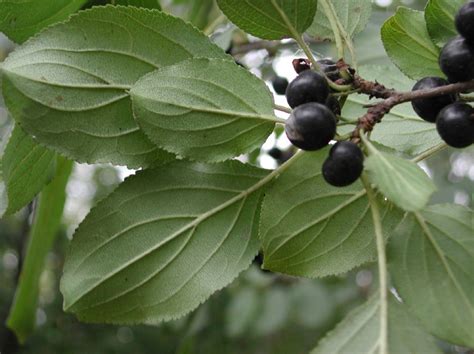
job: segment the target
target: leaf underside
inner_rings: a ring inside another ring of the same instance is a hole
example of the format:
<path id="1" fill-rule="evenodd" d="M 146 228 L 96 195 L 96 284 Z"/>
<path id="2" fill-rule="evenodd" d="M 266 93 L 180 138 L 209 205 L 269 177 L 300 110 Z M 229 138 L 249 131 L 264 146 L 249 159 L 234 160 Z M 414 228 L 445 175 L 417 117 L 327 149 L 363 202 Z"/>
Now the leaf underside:
<path id="1" fill-rule="evenodd" d="M 179 317 L 194 309 L 214 292 L 229 284 L 240 272 L 248 267 L 258 250 L 258 228 L 262 190 L 250 191 L 267 172 L 235 161 L 229 161 L 224 163 L 208 165 L 185 162 L 175 162 L 159 168 L 142 171 L 127 179 L 119 188 L 92 210 L 75 234 L 66 261 L 61 285 L 65 310 L 73 312 L 83 321 L 114 323 L 154 323 Z"/>

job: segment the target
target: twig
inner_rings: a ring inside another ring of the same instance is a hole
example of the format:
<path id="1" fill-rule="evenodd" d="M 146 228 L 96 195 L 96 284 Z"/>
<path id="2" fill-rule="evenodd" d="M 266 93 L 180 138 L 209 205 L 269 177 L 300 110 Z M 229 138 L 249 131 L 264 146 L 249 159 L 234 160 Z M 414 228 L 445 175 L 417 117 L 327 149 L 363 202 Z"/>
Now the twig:
<path id="1" fill-rule="evenodd" d="M 359 119 L 356 127 L 352 133 L 352 139 L 355 143 L 360 141 L 359 131 L 369 132 L 373 130 L 374 126 L 381 121 L 385 114 L 389 113 L 392 108 L 400 104 L 418 99 L 435 97 L 463 92 L 469 92 L 474 90 L 474 81 L 451 84 L 433 89 L 429 89 L 405 92 L 399 92 L 392 89 L 387 89 L 382 85 L 363 80 L 359 78 L 359 87 L 363 93 L 371 95 L 375 97 L 384 98 L 384 100 L 370 106 L 366 114 Z"/>

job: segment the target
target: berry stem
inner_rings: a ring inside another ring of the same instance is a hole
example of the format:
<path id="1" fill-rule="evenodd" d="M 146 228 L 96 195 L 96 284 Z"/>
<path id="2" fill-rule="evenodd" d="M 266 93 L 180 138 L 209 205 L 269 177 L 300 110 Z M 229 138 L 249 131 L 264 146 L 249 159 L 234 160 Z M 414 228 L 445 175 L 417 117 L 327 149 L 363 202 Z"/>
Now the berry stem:
<path id="1" fill-rule="evenodd" d="M 342 24 L 333 5 L 331 1 L 325 0 L 320 0 L 320 2 L 325 9 L 325 12 L 329 20 L 335 36 L 339 35 L 342 40 L 341 40 L 347 47 L 351 56 L 353 68 L 357 70 L 357 60 L 353 42 L 350 36 Z M 336 25 L 336 30 L 335 30 L 331 21 L 331 17 Z M 344 58 L 344 50 L 342 47 L 342 55 L 340 58 Z M 337 44 L 337 38 L 336 41 Z"/>
<path id="2" fill-rule="evenodd" d="M 220 14 L 217 18 L 206 27 L 203 29 L 203 33 L 208 36 L 212 34 L 222 23 L 224 23 L 227 17 L 223 14 Z"/>
<path id="3" fill-rule="evenodd" d="M 379 281 L 380 291 L 379 289 L 380 303 L 380 321 L 379 344 L 379 354 L 388 354 L 388 286 L 387 288 L 388 276 L 385 249 L 385 241 L 383 235 L 382 220 L 378 204 L 375 193 L 366 175 L 362 174 L 361 180 L 366 190 L 371 209 L 376 241 L 378 260 Z"/>
<path id="4" fill-rule="evenodd" d="M 270 0 L 273 6 L 280 15 L 285 24 L 290 32 L 291 35 L 295 40 L 311 62 L 313 70 L 317 71 L 317 72 L 326 77 L 327 80 L 330 87 L 337 91 L 347 91 L 352 89 L 352 85 L 339 85 L 328 79 L 321 69 L 311 50 L 308 45 L 305 41 L 302 36 L 295 28 L 285 13 L 276 2 L 276 0 Z"/>
<path id="5" fill-rule="evenodd" d="M 319 3 L 323 8 L 326 15 L 328 19 L 335 38 L 335 40 L 337 51 L 338 59 L 344 58 L 344 52 L 343 37 L 337 22 L 338 22 L 337 16 L 335 15 L 333 6 L 331 9 L 331 4 L 326 0 L 320 0 Z"/>
<path id="6" fill-rule="evenodd" d="M 275 104 L 274 105 L 275 110 L 282 111 L 280 112 L 290 113 L 291 115 L 292 109 L 287 107 Z"/>
<path id="7" fill-rule="evenodd" d="M 425 151 L 411 160 L 413 162 L 417 163 L 423 160 L 428 158 L 447 147 L 447 144 L 445 143 L 441 143 Z"/>

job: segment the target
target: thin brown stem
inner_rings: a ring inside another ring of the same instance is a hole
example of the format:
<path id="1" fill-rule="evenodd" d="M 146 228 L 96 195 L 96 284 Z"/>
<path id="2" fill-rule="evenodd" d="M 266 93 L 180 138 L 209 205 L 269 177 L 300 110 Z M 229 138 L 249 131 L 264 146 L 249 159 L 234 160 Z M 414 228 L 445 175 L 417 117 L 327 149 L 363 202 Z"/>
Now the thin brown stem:
<path id="1" fill-rule="evenodd" d="M 364 80 L 364 87 L 361 91 L 367 94 L 385 99 L 368 107 L 367 113 L 358 120 L 358 123 L 352 134 L 352 140 L 359 143 L 360 139 L 359 131 L 369 132 L 373 130 L 374 126 L 381 121 L 385 114 L 389 113 L 392 108 L 400 104 L 418 99 L 429 98 L 458 93 L 474 91 L 474 80 L 466 82 L 452 84 L 432 89 L 421 90 L 405 92 L 399 92 L 392 89 L 388 89 L 376 83 L 371 83 Z"/>

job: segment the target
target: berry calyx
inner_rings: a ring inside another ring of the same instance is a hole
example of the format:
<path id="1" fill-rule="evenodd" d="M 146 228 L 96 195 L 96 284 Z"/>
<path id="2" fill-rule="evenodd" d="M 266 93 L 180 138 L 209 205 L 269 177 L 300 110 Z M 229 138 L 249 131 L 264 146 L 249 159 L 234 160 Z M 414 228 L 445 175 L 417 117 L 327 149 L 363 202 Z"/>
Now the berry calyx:
<path id="1" fill-rule="evenodd" d="M 439 134 L 444 141 L 449 145 L 456 148 L 461 148 L 466 147 L 474 143 L 474 108 L 465 103 L 454 103 L 444 108 L 439 114 L 436 121 L 436 127 Z"/>
<path id="2" fill-rule="evenodd" d="M 321 103 L 324 104 L 329 94 L 329 87 L 325 77 L 311 70 L 305 70 L 289 84 L 285 94 L 290 107 L 294 108 L 303 104 L 311 102 Z"/>
<path id="3" fill-rule="evenodd" d="M 450 104 L 454 103 L 456 100 L 456 95 L 444 95 L 440 96 L 431 98 L 424 98 L 416 99 L 412 101 L 412 106 L 415 111 L 420 117 L 426 121 L 431 122 L 435 122 L 438 114 L 443 108 Z M 417 82 L 414 86 L 412 90 L 413 91 L 428 89 L 431 89 L 447 85 L 450 83 L 446 80 L 438 77 L 425 77 Z"/>
<path id="4" fill-rule="evenodd" d="M 324 72 L 327 77 L 332 81 L 336 81 L 341 78 L 336 62 L 330 59 L 321 59 L 317 61 L 319 65 L 322 72 Z"/>
<path id="5" fill-rule="evenodd" d="M 348 186 L 354 182 L 360 177 L 363 170 L 363 162 L 364 158 L 361 150 L 355 143 L 348 141 L 342 141 L 335 144 L 331 149 L 328 157 L 323 164 L 322 169 L 323 178 L 331 185 L 338 187 Z"/>
<path id="6" fill-rule="evenodd" d="M 272 84 L 273 88 L 278 95 L 284 95 L 288 86 L 289 83 L 287 79 L 283 77 L 277 76 L 272 80 Z"/>
<path id="7" fill-rule="evenodd" d="M 469 81 L 474 79 L 474 48 L 470 46 L 464 37 L 458 36 L 449 41 L 442 49 L 439 59 L 439 63 L 441 70 L 447 75 L 449 82 L 460 82 Z"/>
<path id="8" fill-rule="evenodd" d="M 455 19 L 455 23 L 458 33 L 464 37 L 469 42 L 474 44 L 474 2 L 469 2 L 460 8 L 457 14 Z"/>
<path id="9" fill-rule="evenodd" d="M 285 131 L 287 136 L 291 143 L 301 149 L 311 151 L 320 149 L 327 145 L 334 137 L 336 132 L 336 119 L 333 113 L 324 105 L 318 103 L 311 102 L 302 105 L 293 110 L 285 125 Z"/>

